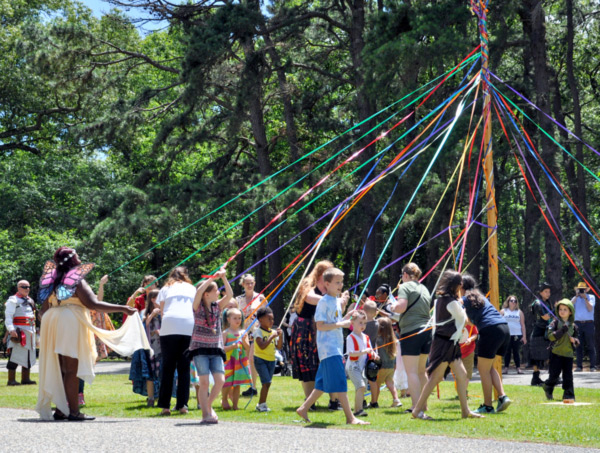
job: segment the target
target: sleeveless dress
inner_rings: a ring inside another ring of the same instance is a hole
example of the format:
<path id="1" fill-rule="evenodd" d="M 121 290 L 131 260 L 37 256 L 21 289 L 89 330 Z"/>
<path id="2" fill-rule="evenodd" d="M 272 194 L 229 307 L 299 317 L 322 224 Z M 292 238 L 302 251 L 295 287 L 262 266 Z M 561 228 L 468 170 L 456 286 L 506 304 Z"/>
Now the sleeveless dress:
<path id="1" fill-rule="evenodd" d="M 247 385 L 251 383 L 248 367 L 248 358 L 245 349 L 243 348 L 234 349 L 226 353 L 225 372 L 225 382 L 223 387 L 232 387 L 236 386 Z M 228 346 L 236 342 L 240 338 L 240 333 L 236 334 L 228 332 L 226 338 L 225 346 Z"/>
<path id="2" fill-rule="evenodd" d="M 111 349 L 123 356 L 130 356 L 138 349 L 150 349 L 141 321 L 138 316 L 129 317 L 121 328 L 112 331 L 96 328 L 92 322 L 89 311 L 82 303 L 79 298 L 74 296 L 60 302 L 53 292 L 48 299 L 50 307 L 42 316 L 39 361 L 39 384 L 38 401 L 35 409 L 43 420 L 52 420 L 52 402 L 64 415 L 69 412 L 59 360 L 59 355 L 78 359 L 77 377 L 91 384 L 95 376 L 93 369 L 97 356 L 94 334 Z"/>
<path id="3" fill-rule="evenodd" d="M 290 343 L 290 353 L 292 364 L 292 374 L 293 378 L 305 382 L 315 381 L 319 363 L 316 339 L 316 325 L 314 320 L 314 316 L 316 309 L 315 305 L 304 303 L 302 309 L 292 327 Z"/>

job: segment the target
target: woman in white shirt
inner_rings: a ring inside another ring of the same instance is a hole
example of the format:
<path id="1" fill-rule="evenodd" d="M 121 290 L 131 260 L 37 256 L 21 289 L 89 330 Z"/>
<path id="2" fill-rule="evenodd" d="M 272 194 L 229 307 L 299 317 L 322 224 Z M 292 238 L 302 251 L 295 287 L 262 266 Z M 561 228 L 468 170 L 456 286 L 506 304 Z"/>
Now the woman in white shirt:
<path id="1" fill-rule="evenodd" d="M 159 293 L 157 301 L 160 306 L 162 321 L 160 332 L 160 342 L 163 359 L 162 370 L 162 376 L 158 403 L 158 407 L 163 408 L 161 415 L 170 415 L 170 403 L 175 369 L 178 375 L 177 386 L 177 400 L 175 409 L 184 414 L 188 412 L 187 406 L 189 398 L 190 376 L 190 358 L 185 354 L 189 347 L 194 325 L 193 302 L 197 289 L 192 285 L 187 268 L 180 266 L 172 270 L 166 283 Z"/>
<path id="2" fill-rule="evenodd" d="M 521 363 L 520 356 L 520 350 L 521 344 L 526 344 L 527 342 L 524 313 L 520 310 L 518 300 L 516 296 L 510 295 L 505 301 L 500 312 L 504 317 L 508 324 L 511 338 L 509 348 L 508 348 L 504 358 L 505 362 L 505 366 L 503 370 L 503 374 L 507 374 L 511 359 L 511 352 L 513 356 L 517 373 L 520 374 L 524 374 L 520 367 Z"/>

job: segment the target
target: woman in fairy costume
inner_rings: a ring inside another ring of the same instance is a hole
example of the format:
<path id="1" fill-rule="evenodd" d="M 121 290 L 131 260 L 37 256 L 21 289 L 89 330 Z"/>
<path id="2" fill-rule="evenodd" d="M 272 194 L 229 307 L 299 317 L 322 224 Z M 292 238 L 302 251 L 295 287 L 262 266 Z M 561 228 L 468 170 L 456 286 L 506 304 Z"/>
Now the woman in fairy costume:
<path id="1" fill-rule="evenodd" d="M 111 331 L 96 328 L 92 323 L 89 310 L 110 313 L 118 312 L 130 315 L 135 314 L 135 309 L 99 301 L 84 278 L 95 266 L 91 263 L 82 264 L 75 250 L 67 247 L 61 247 L 54 253 L 54 260 L 46 262 L 40 282 L 40 290 L 38 299 L 42 304 L 42 312 L 39 365 L 39 390 L 36 410 L 42 419 L 48 419 L 81 421 L 94 419 L 79 412 L 78 395 L 78 377 L 91 384 L 94 377 L 93 367 L 97 356 L 94 338 L 94 334 L 109 347 L 121 355 L 128 356 L 138 349 L 150 349 L 139 317 L 132 316 L 119 330 Z M 52 414 L 51 406 L 53 402 L 56 406 L 56 411 Z"/>

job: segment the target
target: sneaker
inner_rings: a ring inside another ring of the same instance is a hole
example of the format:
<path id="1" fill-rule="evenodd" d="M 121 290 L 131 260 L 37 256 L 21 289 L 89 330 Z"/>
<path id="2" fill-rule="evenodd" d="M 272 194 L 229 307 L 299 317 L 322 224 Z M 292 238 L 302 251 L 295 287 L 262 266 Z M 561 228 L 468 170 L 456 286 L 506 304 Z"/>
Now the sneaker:
<path id="1" fill-rule="evenodd" d="M 354 416 L 357 417 L 367 417 L 368 415 L 368 413 L 362 409 L 354 413 Z"/>
<path id="2" fill-rule="evenodd" d="M 553 400 L 553 387 L 550 386 L 545 383 L 542 386 L 546 396 L 547 400 Z"/>
<path id="3" fill-rule="evenodd" d="M 487 406 L 483 404 L 481 404 L 479 408 L 474 412 L 476 412 L 480 414 L 493 414 L 496 412 L 493 406 Z"/>
<path id="4" fill-rule="evenodd" d="M 365 409 L 369 406 L 366 400 L 363 400 L 363 409 Z"/>
<path id="5" fill-rule="evenodd" d="M 595 367 L 591 367 L 593 368 L 590 368 L 590 372 L 596 372 L 596 368 Z"/>
<path id="6" fill-rule="evenodd" d="M 581 372 L 583 371 L 581 367 L 578 367 L 573 371 L 577 372 Z"/>
<path id="7" fill-rule="evenodd" d="M 504 367 L 502 371 L 502 374 L 508 374 L 508 368 L 506 367 Z"/>
<path id="8" fill-rule="evenodd" d="M 249 387 L 247 390 L 241 393 L 242 396 L 249 397 L 258 395 L 258 391 L 255 388 Z"/>
<path id="9" fill-rule="evenodd" d="M 341 405 L 338 400 L 333 401 L 331 400 L 330 400 L 328 408 L 329 411 L 336 411 L 344 409 L 341 406 Z"/>
<path id="10" fill-rule="evenodd" d="M 316 403 L 312 405 L 309 409 L 309 411 L 313 412 L 318 410 L 317 409 Z"/>
<path id="11" fill-rule="evenodd" d="M 496 410 L 496 412 L 501 412 L 507 409 L 508 407 L 512 402 L 508 397 L 509 396 L 505 395 L 503 396 L 498 398 L 498 404 Z"/>
<path id="12" fill-rule="evenodd" d="M 257 404 L 256 409 L 259 412 L 270 412 L 271 410 L 272 409 L 268 408 L 266 403 L 259 403 L 261 404 Z"/>
<path id="13" fill-rule="evenodd" d="M 181 415 L 185 415 L 189 413 L 189 411 L 187 406 L 183 406 L 182 408 L 178 409 L 178 410 Z"/>
<path id="14" fill-rule="evenodd" d="M 391 407 L 402 407 L 402 403 L 399 399 L 395 399 L 395 401 L 394 399 Z"/>
<path id="15" fill-rule="evenodd" d="M 520 369 L 522 368 L 517 368 L 517 374 L 520 374 L 521 375 L 525 373 Z"/>
<path id="16" fill-rule="evenodd" d="M 378 402 L 372 402 L 366 407 L 368 408 L 375 409 L 379 408 L 379 406 Z"/>

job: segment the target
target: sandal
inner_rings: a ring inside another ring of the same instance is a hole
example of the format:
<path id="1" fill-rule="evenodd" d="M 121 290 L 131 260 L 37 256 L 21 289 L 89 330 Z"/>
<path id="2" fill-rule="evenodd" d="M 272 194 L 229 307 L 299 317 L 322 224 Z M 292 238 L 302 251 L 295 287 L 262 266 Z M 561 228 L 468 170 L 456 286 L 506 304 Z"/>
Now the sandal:
<path id="1" fill-rule="evenodd" d="M 429 416 L 422 411 L 417 414 L 414 413 L 412 414 L 413 418 L 417 419 L 426 420 L 433 420 L 433 418 Z"/>
<path id="2" fill-rule="evenodd" d="M 68 419 L 68 421 L 90 421 L 95 420 L 95 417 L 86 415 L 86 414 L 79 412 L 76 414 L 69 414 Z"/>
<path id="3" fill-rule="evenodd" d="M 65 414 L 58 410 L 55 410 L 54 414 L 53 415 L 53 419 L 56 421 L 63 421 L 68 419 L 68 418 Z"/>

